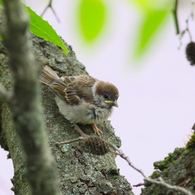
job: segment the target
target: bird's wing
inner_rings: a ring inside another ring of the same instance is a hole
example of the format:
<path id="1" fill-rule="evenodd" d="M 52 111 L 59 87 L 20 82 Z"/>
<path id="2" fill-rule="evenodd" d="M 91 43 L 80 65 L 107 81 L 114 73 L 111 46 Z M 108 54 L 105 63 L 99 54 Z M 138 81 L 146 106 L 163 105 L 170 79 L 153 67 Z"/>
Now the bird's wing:
<path id="1" fill-rule="evenodd" d="M 50 86 L 53 92 L 61 98 L 66 100 L 65 101 L 73 105 L 75 105 L 77 104 L 83 99 L 87 102 L 93 103 L 93 97 L 92 90 L 91 88 L 96 80 L 96 79 L 87 75 L 81 75 L 79 76 L 63 77 L 54 81 Z"/>

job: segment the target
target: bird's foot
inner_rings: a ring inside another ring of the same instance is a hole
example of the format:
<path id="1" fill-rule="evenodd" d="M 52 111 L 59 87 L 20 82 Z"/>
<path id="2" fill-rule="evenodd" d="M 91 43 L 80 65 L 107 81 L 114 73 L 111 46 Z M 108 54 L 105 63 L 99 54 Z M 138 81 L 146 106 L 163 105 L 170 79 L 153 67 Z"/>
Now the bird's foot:
<path id="1" fill-rule="evenodd" d="M 101 136 L 101 133 L 103 133 L 93 122 L 91 125 L 94 132 L 99 136 Z"/>

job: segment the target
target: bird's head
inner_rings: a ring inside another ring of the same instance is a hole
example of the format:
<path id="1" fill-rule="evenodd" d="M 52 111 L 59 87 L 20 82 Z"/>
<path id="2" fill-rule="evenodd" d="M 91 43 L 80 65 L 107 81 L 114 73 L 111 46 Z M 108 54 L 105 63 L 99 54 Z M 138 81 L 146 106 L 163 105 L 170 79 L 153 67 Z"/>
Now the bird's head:
<path id="1" fill-rule="evenodd" d="M 95 104 L 96 104 L 101 107 L 110 108 L 114 107 L 112 106 L 118 107 L 118 103 L 117 102 L 119 95 L 118 89 L 112 84 L 107 82 L 102 81 L 98 81 L 95 87 L 95 95 L 94 93 Z"/>

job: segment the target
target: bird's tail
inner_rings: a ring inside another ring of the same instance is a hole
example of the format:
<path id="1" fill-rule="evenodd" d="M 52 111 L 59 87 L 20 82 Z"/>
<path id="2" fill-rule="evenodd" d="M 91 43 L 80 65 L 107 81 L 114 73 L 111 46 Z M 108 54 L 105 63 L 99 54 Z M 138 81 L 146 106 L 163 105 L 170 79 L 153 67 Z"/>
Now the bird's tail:
<path id="1" fill-rule="evenodd" d="M 45 84 L 48 85 L 52 84 L 54 81 L 54 80 L 59 79 L 58 75 L 48 66 L 46 65 L 43 69 L 40 77 L 40 81 Z"/>

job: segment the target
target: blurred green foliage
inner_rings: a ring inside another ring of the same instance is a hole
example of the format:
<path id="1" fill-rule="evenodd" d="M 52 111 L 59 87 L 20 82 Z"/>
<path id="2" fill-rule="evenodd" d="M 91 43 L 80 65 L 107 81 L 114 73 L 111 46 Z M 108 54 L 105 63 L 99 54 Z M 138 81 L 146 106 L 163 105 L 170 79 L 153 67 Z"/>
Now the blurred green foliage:
<path id="1" fill-rule="evenodd" d="M 138 30 L 138 36 L 137 43 L 135 51 L 135 56 L 139 58 L 140 57 L 143 55 L 151 44 L 155 35 L 156 37 L 160 31 L 158 31 L 159 29 L 163 27 L 165 21 L 168 17 L 169 13 L 167 10 L 151 10 L 147 13 L 146 13 L 142 21 L 141 22 L 140 28 Z"/>
<path id="2" fill-rule="evenodd" d="M 165 25 L 167 20 L 170 15 L 170 7 L 173 2 L 169 0 L 158 1 L 154 0 L 128 0 L 130 4 L 134 3 L 135 7 L 139 10 L 141 10 L 141 15 L 142 21 L 141 19 L 140 24 L 137 34 L 140 36 L 137 36 L 137 41 L 135 47 L 135 51 L 134 55 L 138 58 L 142 57 L 144 53 L 148 50 L 155 36 L 156 36 L 160 33 L 159 29 Z M 105 3 L 108 3 L 104 0 L 80 0 L 78 16 L 79 16 L 79 23 L 81 27 L 81 32 L 86 42 L 94 42 L 103 31 L 102 30 L 106 22 L 109 7 L 106 7 Z"/>
<path id="3" fill-rule="evenodd" d="M 136 39 L 135 44 L 134 55 L 137 59 L 141 59 L 146 52 L 151 47 L 155 37 L 161 34 L 161 29 L 167 24 L 167 20 L 171 15 L 171 7 L 174 1 L 166 0 L 126 0 L 129 2 L 129 6 L 133 6 L 131 5 L 134 4 L 135 8 L 139 11 L 140 15 L 139 27 L 135 35 Z M 104 29 L 109 21 L 108 20 L 109 8 L 108 3 L 112 3 L 112 1 L 107 2 L 106 0 L 78 0 L 78 11 L 75 13 L 77 14 L 82 36 L 84 41 L 88 43 L 92 43 L 102 34 Z M 31 24 L 30 26 L 31 32 L 38 36 L 55 44 L 62 48 L 66 54 L 69 53 L 67 49 L 60 38 L 50 25 L 34 12 L 29 8 L 28 9 L 31 20 Z M 131 37 L 130 40 L 135 39 L 134 37 Z M 0 4 L 1 6 L 2 0 L 0 0 Z M 114 26 L 115 24 L 113 21 L 112 23 Z M 123 19 L 126 20 L 126 18 Z"/>
<path id="4" fill-rule="evenodd" d="M 155 37 L 157 37 L 161 33 L 160 29 L 162 29 L 166 24 L 167 19 L 171 16 L 171 8 L 170 8 L 173 3 L 173 1 L 167 0 L 158 0 L 160 1 L 152 0 L 130 0 L 130 2 L 134 2 L 141 11 L 142 15 L 142 19 L 140 23 L 139 29 L 137 29 L 138 32 L 137 43 L 135 46 L 135 50 L 134 54 L 137 59 L 141 58 L 144 54 L 149 48 L 152 44 Z"/>
<path id="5" fill-rule="evenodd" d="M 104 1 L 100 0 L 81 0 L 80 2 L 78 14 L 79 18 L 79 21 L 84 39 L 89 42 L 95 40 L 101 32 L 105 24 L 106 16 L 106 11 Z"/>

